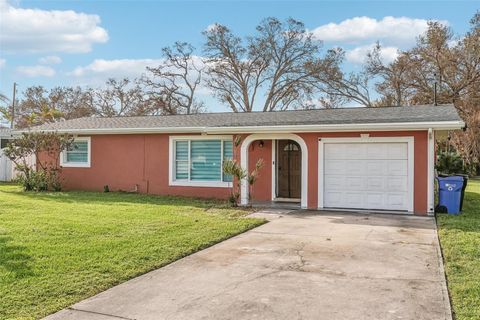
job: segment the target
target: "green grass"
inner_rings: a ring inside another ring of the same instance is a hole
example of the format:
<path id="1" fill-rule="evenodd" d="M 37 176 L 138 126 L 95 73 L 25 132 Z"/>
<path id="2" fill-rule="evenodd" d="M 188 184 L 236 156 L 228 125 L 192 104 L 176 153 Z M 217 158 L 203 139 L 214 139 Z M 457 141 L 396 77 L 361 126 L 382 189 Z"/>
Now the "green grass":
<path id="1" fill-rule="evenodd" d="M 262 220 L 242 217 L 248 212 L 242 210 L 229 208 L 220 202 L 176 197 L 150 196 L 133 194 L 80 192 L 42 193 L 24 193 L 15 185 L 0 184 L 0 319 L 33 319 L 45 316 L 129 279 L 169 263 L 194 252 L 261 224 Z"/>
<path id="2" fill-rule="evenodd" d="M 443 250 L 445 267 L 448 281 L 448 286 L 453 306 L 453 310 L 457 320 L 476 320 L 480 319 L 480 180 L 469 180 L 467 187 L 463 214 L 456 216 L 442 214 L 438 215 L 437 220 L 441 245 Z"/>

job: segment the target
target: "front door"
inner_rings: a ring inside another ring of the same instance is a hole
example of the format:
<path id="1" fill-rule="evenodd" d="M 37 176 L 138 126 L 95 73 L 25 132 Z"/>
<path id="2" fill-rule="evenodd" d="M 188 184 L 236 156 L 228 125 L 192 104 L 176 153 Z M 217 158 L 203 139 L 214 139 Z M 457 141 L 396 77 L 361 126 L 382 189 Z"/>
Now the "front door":
<path id="1" fill-rule="evenodd" d="M 301 196 L 301 150 L 299 145 L 294 140 L 278 140 L 277 145 L 277 197 L 282 198 L 292 198 L 299 199 Z"/>

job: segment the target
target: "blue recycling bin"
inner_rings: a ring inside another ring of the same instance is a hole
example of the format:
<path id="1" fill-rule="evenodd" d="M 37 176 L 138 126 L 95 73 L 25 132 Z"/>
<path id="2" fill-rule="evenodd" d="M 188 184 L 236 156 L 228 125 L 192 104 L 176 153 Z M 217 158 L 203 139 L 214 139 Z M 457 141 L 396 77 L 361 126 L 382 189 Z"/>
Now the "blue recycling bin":
<path id="1" fill-rule="evenodd" d="M 436 177 L 439 185 L 439 202 L 438 206 L 446 208 L 448 214 L 452 214 L 456 215 L 459 214 L 461 209 L 462 191 L 464 183 L 464 177 L 460 176 L 449 176 L 445 177 Z"/>

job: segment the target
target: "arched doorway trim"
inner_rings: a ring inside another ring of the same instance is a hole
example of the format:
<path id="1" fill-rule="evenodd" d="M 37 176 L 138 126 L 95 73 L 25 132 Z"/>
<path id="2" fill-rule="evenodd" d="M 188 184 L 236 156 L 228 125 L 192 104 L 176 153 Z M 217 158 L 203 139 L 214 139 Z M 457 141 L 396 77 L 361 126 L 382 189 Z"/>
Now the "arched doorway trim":
<path id="1" fill-rule="evenodd" d="M 264 134 L 260 133 L 258 134 L 252 134 L 246 137 L 241 144 L 240 157 L 240 163 L 243 169 L 248 169 L 248 150 L 251 143 L 257 140 L 293 140 L 299 144 L 302 152 L 301 159 L 301 208 L 307 208 L 308 190 L 308 150 L 305 141 L 298 135 L 289 133 L 279 134 Z M 241 186 L 241 205 L 248 205 L 248 185 L 245 179 Z M 273 160 L 270 165 L 274 174 L 275 165 L 274 165 Z M 272 191 L 275 187 L 275 182 L 272 178 Z M 272 148 L 273 152 L 276 150 Z M 275 160 L 275 157 L 271 158 Z"/>

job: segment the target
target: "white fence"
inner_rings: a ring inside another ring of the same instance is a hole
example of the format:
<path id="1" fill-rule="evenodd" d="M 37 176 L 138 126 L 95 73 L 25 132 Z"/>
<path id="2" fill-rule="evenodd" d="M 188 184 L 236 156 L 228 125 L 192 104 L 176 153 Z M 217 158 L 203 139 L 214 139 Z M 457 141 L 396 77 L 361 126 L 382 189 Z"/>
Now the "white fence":
<path id="1" fill-rule="evenodd" d="M 3 154 L 3 150 L 0 149 L 0 181 L 10 181 L 16 177 L 19 173 L 15 168 L 15 167 L 14 163 Z M 27 163 L 33 167 L 31 168 L 36 168 L 36 159 L 34 155 L 32 155 L 27 159 Z"/>
<path id="2" fill-rule="evenodd" d="M 14 175 L 14 166 L 11 160 L 6 157 L 3 153 L 3 150 L 0 150 L 0 181 L 11 181 Z"/>

